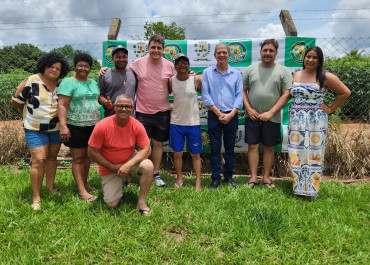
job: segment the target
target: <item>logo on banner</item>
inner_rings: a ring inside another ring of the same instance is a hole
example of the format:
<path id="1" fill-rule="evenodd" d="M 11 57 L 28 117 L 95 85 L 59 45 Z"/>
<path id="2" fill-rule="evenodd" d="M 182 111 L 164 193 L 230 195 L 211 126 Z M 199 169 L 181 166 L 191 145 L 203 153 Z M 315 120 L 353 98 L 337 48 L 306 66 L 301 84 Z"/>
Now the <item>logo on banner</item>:
<path id="1" fill-rule="evenodd" d="M 178 54 L 182 52 L 182 51 L 181 47 L 177 44 L 171 43 L 173 44 L 169 44 L 165 45 L 164 52 L 164 54 L 163 52 L 165 58 L 173 62 L 174 62 L 174 57 Z"/>
<path id="2" fill-rule="evenodd" d="M 208 149 L 211 147 L 210 142 L 209 133 L 208 135 L 208 130 L 204 128 L 201 128 L 202 145 L 202 148 L 203 150 Z"/>
<path id="3" fill-rule="evenodd" d="M 235 147 L 240 148 L 242 148 L 242 144 L 243 140 L 244 140 L 242 136 L 243 136 L 242 130 L 239 127 L 236 133 L 235 146 Z"/>
<path id="4" fill-rule="evenodd" d="M 111 65 L 115 64 L 114 63 L 112 59 L 112 51 L 114 47 L 118 45 L 119 44 L 112 44 L 108 45 L 108 46 L 105 52 L 105 58 L 107 63 Z"/>
<path id="5" fill-rule="evenodd" d="M 238 63 L 242 62 L 245 58 L 247 54 L 247 50 L 244 44 L 240 42 L 231 42 L 229 45 L 231 55 L 230 53 L 230 56 L 229 61 L 232 63 Z"/>
<path id="6" fill-rule="evenodd" d="M 142 42 L 139 42 L 135 44 L 134 43 L 133 47 L 136 58 L 139 58 L 145 56 L 148 52 L 148 48 L 146 43 Z"/>
<path id="7" fill-rule="evenodd" d="M 292 58 L 294 62 L 299 63 L 299 64 L 303 62 L 304 55 L 306 51 L 309 47 L 307 43 L 300 41 L 293 44 L 290 53 Z"/>
<path id="8" fill-rule="evenodd" d="M 209 43 L 202 41 L 204 42 L 198 42 L 198 44 L 194 44 L 195 50 L 196 53 L 198 58 L 194 59 L 194 61 L 210 61 L 212 60 L 206 57 L 209 55 L 211 46 Z"/>

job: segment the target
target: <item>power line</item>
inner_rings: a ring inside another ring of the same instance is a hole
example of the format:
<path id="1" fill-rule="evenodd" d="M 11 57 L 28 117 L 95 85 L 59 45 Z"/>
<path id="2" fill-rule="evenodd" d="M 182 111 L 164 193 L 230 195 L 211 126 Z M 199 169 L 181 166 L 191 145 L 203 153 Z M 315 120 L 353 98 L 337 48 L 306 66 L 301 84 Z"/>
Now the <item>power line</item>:
<path id="1" fill-rule="evenodd" d="M 80 25 L 82 26 L 56 26 L 34 27 L 30 27 L 8 28 L 0 28 L 0 31 L 12 30 L 16 30 L 29 29 L 29 30 L 36 29 L 44 29 L 67 28 L 85 28 L 104 27 L 108 27 L 111 25 L 93 25 L 89 26 L 85 25 Z M 180 23 L 177 25 L 192 25 L 213 24 L 217 24 L 240 23 L 252 22 L 269 21 L 281 21 L 278 19 L 252 19 L 248 20 L 226 21 L 204 22 L 196 22 Z M 297 21 L 303 21 L 326 20 L 337 20 L 341 19 L 342 20 L 369 20 L 370 18 L 370 17 L 355 17 L 351 18 L 339 17 L 335 18 L 329 17 L 331 18 L 297 18 L 292 20 Z M 141 24 L 137 24 L 139 25 L 124 25 L 124 27 L 142 27 L 145 25 Z"/>
<path id="2" fill-rule="evenodd" d="M 263 11 L 259 12 L 237 13 L 225 13 L 203 14 L 187 14 L 183 15 L 153 16 L 146 16 L 126 17 L 122 17 L 122 19 L 139 19 L 137 18 L 146 19 L 172 18 L 191 17 L 198 17 L 221 16 L 234 16 L 257 15 L 279 13 L 281 10 L 276 11 Z M 15 23 L 9 22 L 0 23 L 0 24 L 4 25 L 19 24 L 29 24 L 48 23 L 52 23 L 75 22 L 98 21 L 107 21 L 112 19 L 100 18 L 93 19 L 88 19 L 62 20 L 40 21 L 33 21 L 13 22 Z M 289 10 L 290 13 L 303 12 L 318 12 L 341 11 L 351 11 L 366 10 L 370 10 L 370 8 L 361 8 L 357 9 L 323 9 L 321 10 L 317 9 L 295 10 Z"/>

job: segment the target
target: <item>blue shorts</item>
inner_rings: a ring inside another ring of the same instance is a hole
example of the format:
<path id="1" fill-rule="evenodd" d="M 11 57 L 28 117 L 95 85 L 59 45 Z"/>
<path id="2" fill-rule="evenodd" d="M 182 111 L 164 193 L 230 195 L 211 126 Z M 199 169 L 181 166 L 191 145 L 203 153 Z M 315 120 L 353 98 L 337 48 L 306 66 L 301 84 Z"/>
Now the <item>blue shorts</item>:
<path id="1" fill-rule="evenodd" d="M 200 125 L 192 126 L 186 126 L 171 124 L 170 127 L 169 146 L 176 152 L 180 152 L 184 150 L 185 138 L 190 152 L 193 154 L 199 154 L 202 150 L 202 141 Z"/>
<path id="2" fill-rule="evenodd" d="M 51 132 L 45 131 L 35 131 L 24 128 L 26 141 L 27 143 L 28 148 L 38 147 L 50 144 L 60 144 L 62 143 L 60 139 L 60 130 Z"/>

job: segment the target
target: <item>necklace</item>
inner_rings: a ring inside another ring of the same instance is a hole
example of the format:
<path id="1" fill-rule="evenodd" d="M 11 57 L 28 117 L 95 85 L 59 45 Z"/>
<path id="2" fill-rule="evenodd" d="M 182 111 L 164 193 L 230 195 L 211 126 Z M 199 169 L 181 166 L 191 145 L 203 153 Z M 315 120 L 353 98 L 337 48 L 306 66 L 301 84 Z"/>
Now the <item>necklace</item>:
<path id="1" fill-rule="evenodd" d="M 122 77 L 121 73 L 117 72 L 117 73 L 119 76 L 123 81 L 123 85 L 126 86 L 126 73 L 124 73 L 124 77 Z"/>

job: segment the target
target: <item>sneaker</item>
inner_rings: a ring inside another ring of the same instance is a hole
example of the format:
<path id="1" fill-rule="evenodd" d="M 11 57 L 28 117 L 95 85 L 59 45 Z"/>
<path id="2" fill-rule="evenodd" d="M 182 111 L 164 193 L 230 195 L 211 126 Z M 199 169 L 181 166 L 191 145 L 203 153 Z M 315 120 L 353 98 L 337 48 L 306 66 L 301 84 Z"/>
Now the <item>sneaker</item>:
<path id="1" fill-rule="evenodd" d="M 159 187 L 161 187 L 166 185 L 164 181 L 163 181 L 159 175 L 155 175 L 157 176 L 154 176 L 154 183 Z"/>

